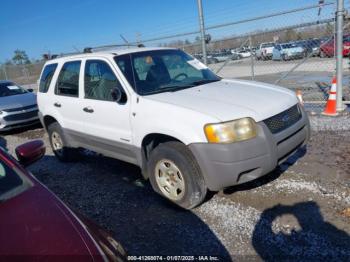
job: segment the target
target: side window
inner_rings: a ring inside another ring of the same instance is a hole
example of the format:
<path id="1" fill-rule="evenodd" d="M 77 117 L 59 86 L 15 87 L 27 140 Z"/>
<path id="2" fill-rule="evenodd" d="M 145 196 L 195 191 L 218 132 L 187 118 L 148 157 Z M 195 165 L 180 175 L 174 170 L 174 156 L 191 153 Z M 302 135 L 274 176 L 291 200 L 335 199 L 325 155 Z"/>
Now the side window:
<path id="1" fill-rule="evenodd" d="M 56 86 L 56 94 L 59 95 L 78 97 L 79 95 L 79 75 L 81 63 L 81 61 L 74 61 L 72 62 L 66 62 L 63 66 L 58 77 L 57 83 Z"/>
<path id="2" fill-rule="evenodd" d="M 44 93 L 46 93 L 48 90 L 53 76 L 57 67 L 57 64 L 50 64 L 46 66 L 45 67 L 42 74 L 40 81 L 39 88 L 39 92 Z"/>
<path id="3" fill-rule="evenodd" d="M 85 94 L 85 98 L 92 99 L 108 101 L 115 101 L 115 98 L 113 96 L 113 90 L 117 87 L 119 87 L 121 91 L 122 89 L 121 85 L 114 73 L 110 67 L 106 62 L 99 60 L 87 60 L 85 66 L 85 77 L 84 84 Z"/>
<path id="4" fill-rule="evenodd" d="M 14 170 L 12 169 L 0 158 L 0 196 L 5 193 L 14 189 L 22 185 L 23 183 L 22 179 L 18 176 Z"/>

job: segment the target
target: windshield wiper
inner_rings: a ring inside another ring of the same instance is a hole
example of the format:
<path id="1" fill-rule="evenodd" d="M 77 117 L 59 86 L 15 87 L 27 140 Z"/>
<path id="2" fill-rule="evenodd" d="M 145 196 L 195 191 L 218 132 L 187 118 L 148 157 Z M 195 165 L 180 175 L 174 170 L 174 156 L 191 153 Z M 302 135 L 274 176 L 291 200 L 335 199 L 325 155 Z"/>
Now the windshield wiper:
<path id="1" fill-rule="evenodd" d="M 151 92 L 148 92 L 146 95 L 156 94 L 166 92 L 174 92 L 189 88 L 196 86 L 192 84 L 188 84 L 190 85 L 166 85 L 163 87 L 159 87 L 161 88 Z"/>
<path id="2" fill-rule="evenodd" d="M 210 79 L 212 80 L 206 79 L 202 79 L 204 80 L 200 80 L 192 82 L 192 84 L 196 86 L 205 84 L 215 82 L 220 81 L 220 79 Z"/>

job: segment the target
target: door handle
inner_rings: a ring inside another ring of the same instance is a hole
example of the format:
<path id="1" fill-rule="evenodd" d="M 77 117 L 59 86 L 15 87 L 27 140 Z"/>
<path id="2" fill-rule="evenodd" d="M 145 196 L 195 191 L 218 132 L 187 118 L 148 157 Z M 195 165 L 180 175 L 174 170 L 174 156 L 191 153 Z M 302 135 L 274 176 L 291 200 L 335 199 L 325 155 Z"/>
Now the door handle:
<path id="1" fill-rule="evenodd" d="M 84 106 L 83 111 L 88 113 L 92 113 L 95 111 L 90 107 L 85 107 Z"/>
<path id="2" fill-rule="evenodd" d="M 57 107 L 61 107 L 61 104 L 57 102 L 53 104 L 55 105 L 53 106 Z"/>

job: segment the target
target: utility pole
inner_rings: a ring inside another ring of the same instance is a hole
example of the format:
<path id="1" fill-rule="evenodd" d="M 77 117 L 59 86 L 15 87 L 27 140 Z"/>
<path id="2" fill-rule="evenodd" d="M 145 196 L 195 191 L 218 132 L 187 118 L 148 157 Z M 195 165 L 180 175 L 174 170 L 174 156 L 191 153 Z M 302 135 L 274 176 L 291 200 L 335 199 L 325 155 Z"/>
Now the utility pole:
<path id="1" fill-rule="evenodd" d="M 206 65 L 207 63 L 207 58 L 206 43 L 205 34 L 204 19 L 203 15 L 202 0 L 197 0 L 198 5 L 199 21 L 200 29 L 201 39 L 202 49 L 203 61 Z"/>
<path id="2" fill-rule="evenodd" d="M 252 50 L 252 38 L 253 37 L 249 36 L 249 49 L 251 56 L 250 54 L 251 62 L 251 80 L 253 80 L 254 82 L 255 78 L 254 65 L 254 56 Z"/>
<path id="3" fill-rule="evenodd" d="M 344 8 L 344 0 L 337 0 L 336 22 L 336 67 L 337 89 L 337 111 L 342 111 L 346 108 L 345 107 L 342 101 L 343 81 L 342 77 L 343 75 L 343 30 Z"/>

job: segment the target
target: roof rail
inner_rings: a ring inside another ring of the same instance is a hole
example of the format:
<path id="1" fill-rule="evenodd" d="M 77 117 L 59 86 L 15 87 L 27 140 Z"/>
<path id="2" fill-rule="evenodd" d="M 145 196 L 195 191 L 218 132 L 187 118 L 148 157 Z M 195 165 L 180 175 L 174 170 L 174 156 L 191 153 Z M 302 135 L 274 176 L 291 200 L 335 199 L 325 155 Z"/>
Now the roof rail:
<path id="1" fill-rule="evenodd" d="M 142 44 L 133 45 L 131 44 L 120 44 L 116 45 L 109 45 L 93 47 L 87 47 L 83 49 L 83 52 L 75 52 L 56 54 L 44 54 L 42 55 L 45 60 L 49 60 L 61 57 L 64 57 L 73 55 L 77 55 L 87 53 L 92 53 L 95 51 L 99 51 L 113 49 L 124 47 L 130 48 L 131 47 L 137 47 L 139 48 L 146 47 Z"/>
<path id="2" fill-rule="evenodd" d="M 84 48 L 83 52 L 86 53 L 93 53 L 95 51 L 99 51 L 103 50 L 114 49 L 122 47 L 126 47 L 128 48 L 133 47 L 137 47 L 139 48 L 146 47 L 142 44 L 133 45 L 129 44 L 121 44 L 117 45 L 109 45 L 93 47 L 88 47 Z"/>

